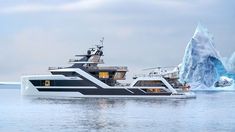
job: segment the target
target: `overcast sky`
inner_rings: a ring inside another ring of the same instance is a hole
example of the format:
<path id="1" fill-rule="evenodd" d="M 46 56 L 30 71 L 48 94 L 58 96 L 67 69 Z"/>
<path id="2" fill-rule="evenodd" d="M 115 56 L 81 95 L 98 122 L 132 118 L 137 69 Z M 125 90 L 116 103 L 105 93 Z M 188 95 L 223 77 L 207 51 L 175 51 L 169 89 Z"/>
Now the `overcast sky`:
<path id="1" fill-rule="evenodd" d="M 57 0 L 9 0 L 0 2 L 0 42 L 1 46 L 0 51 L 1 55 L 0 58 L 1 62 L 0 69 L 0 81 L 19 81 L 21 75 L 47 73 L 48 66 L 68 66 L 67 62 L 69 58 L 73 58 L 74 54 L 86 53 L 87 48 L 96 45 L 103 36 L 105 38 L 104 43 L 105 64 L 114 65 L 124 65 L 128 66 L 131 72 L 151 67 L 162 66 L 174 66 L 181 63 L 185 48 L 192 36 L 199 20 L 214 35 L 216 47 L 223 57 L 230 56 L 235 50 L 235 1 L 231 0 L 224 1 L 220 0 L 149 0 Z"/>

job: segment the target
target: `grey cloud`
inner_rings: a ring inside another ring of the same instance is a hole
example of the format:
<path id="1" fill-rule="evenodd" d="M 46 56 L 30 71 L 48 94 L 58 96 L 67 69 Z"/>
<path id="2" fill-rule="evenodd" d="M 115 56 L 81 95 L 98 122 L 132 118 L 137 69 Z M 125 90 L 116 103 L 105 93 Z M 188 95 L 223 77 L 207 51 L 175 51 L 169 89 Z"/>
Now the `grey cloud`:
<path id="1" fill-rule="evenodd" d="M 57 11 L 61 12 L 74 11 L 79 11 L 92 9 L 97 7 L 105 1 L 106 0 L 78 0 L 80 1 L 75 1 L 67 3 L 57 4 L 53 4 L 43 3 L 45 4 L 39 3 L 30 3 L 14 5 L 6 7 L 4 7 L 0 9 L 0 13 L 7 13 L 5 14 L 12 13 L 25 13 L 42 12 L 52 12 Z"/>

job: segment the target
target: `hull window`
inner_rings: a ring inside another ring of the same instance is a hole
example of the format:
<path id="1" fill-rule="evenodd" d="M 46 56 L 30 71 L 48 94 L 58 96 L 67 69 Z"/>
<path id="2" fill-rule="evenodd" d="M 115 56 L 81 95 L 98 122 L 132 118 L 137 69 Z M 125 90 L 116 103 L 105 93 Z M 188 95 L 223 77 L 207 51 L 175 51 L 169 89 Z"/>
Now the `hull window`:
<path id="1" fill-rule="evenodd" d="M 137 81 L 134 86 L 145 87 L 166 87 L 166 86 L 162 81 L 156 80 L 158 81 L 154 80 L 140 80 L 142 81 Z"/>
<path id="2" fill-rule="evenodd" d="M 45 86 L 50 86 L 50 80 L 45 80 Z"/>
<path id="3" fill-rule="evenodd" d="M 163 89 L 159 88 L 150 88 L 148 89 L 141 89 L 148 93 L 163 93 L 168 92 Z"/>

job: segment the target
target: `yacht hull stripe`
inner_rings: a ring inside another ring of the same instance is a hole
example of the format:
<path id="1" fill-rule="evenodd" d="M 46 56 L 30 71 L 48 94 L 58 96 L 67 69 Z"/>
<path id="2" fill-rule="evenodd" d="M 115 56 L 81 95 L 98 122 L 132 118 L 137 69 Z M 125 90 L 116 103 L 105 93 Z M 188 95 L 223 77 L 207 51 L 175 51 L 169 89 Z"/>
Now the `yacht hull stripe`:
<path id="1" fill-rule="evenodd" d="M 95 89 L 79 88 L 81 89 L 73 88 L 38 88 L 36 89 L 40 92 L 78 92 L 84 95 L 144 95 L 142 96 L 147 95 L 169 95 L 173 94 L 169 92 L 163 93 L 131 93 L 125 89 L 120 89 L 122 88 L 118 89 L 117 88 L 113 89 Z"/>
<path id="2" fill-rule="evenodd" d="M 55 80 L 49 79 L 46 81 L 50 81 L 50 86 L 60 86 L 58 87 L 63 86 L 69 86 L 67 87 L 74 86 L 79 86 L 77 87 L 82 86 L 94 86 L 90 81 L 86 80 Z M 45 86 L 45 83 L 46 79 L 44 80 L 30 80 L 31 83 L 35 86 Z"/>

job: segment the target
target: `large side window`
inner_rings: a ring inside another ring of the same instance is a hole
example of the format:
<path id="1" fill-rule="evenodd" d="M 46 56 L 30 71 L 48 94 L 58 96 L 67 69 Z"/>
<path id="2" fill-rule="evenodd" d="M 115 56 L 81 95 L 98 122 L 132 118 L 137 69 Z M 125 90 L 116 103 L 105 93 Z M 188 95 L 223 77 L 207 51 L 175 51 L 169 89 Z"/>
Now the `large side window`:
<path id="1" fill-rule="evenodd" d="M 162 81 L 158 80 L 152 80 L 154 81 L 150 80 L 145 80 L 147 81 L 140 80 L 142 81 L 137 81 L 135 85 L 133 86 L 146 87 L 166 87 L 166 86 Z"/>

